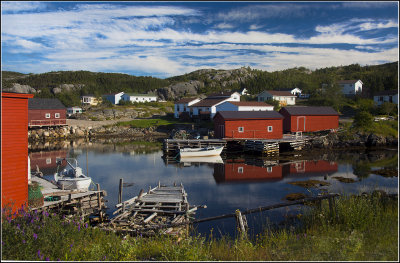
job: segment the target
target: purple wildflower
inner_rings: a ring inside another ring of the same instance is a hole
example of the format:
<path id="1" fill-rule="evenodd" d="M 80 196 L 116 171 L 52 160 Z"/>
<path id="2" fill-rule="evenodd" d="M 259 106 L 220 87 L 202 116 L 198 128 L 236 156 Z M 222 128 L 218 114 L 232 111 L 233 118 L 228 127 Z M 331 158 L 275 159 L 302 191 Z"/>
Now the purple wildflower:
<path id="1" fill-rule="evenodd" d="M 37 234 L 35 233 L 33 233 L 33 236 L 36 241 L 37 238 Z M 40 250 L 39 251 L 40 253 Z"/>

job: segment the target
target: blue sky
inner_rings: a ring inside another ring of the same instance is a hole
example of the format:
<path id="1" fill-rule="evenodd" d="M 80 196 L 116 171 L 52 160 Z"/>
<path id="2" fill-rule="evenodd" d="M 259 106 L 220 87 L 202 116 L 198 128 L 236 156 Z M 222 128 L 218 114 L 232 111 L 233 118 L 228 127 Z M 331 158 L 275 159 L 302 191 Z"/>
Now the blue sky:
<path id="1" fill-rule="evenodd" d="M 170 2 L 166 1 L 154 2 L 73 2 L 49 2 L 1 1 L 2 12 L 1 19 L 2 70 L 15 71 L 23 73 L 40 73 L 52 71 L 77 70 L 86 70 L 96 72 L 115 72 L 131 74 L 137 76 L 150 76 L 162 78 L 179 75 L 206 68 L 223 69 L 232 69 L 244 66 L 271 72 L 301 66 L 311 69 L 353 64 L 372 65 L 398 61 L 398 1 L 378 2 L 225 2 Z"/>

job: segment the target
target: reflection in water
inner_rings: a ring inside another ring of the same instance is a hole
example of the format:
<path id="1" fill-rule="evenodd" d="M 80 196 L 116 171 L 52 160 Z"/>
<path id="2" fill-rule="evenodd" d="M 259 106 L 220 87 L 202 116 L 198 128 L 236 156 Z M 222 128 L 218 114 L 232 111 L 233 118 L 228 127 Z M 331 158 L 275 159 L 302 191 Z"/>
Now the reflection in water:
<path id="1" fill-rule="evenodd" d="M 178 160 L 165 158 L 160 146 L 148 145 L 137 143 L 129 144 L 105 144 L 97 143 L 83 144 L 77 146 L 70 144 L 63 148 L 50 152 L 30 153 L 32 169 L 38 164 L 41 170 L 47 169 L 50 174 L 54 173 L 56 168 L 55 157 L 75 157 L 85 170 L 86 158 L 88 159 L 88 170 L 93 181 L 100 184 L 101 188 L 107 191 L 108 213 L 112 214 L 118 201 L 119 179 L 123 178 L 124 182 L 130 183 L 129 187 L 123 187 L 123 201 L 135 196 L 143 189 L 146 190 L 151 186 L 157 185 L 159 180 L 164 185 L 171 185 L 175 182 L 183 184 L 188 195 L 188 200 L 191 205 L 207 205 L 207 209 L 199 209 L 195 218 L 201 218 L 233 213 L 238 209 L 242 211 L 253 208 L 270 205 L 282 202 L 287 194 L 294 193 L 310 194 L 309 190 L 287 183 L 306 179 L 325 180 L 331 184 L 325 187 L 329 192 L 346 193 L 358 193 L 380 189 L 393 193 L 397 191 L 398 183 L 397 178 L 387 178 L 371 174 L 360 182 L 350 183 L 343 183 L 331 177 L 338 176 L 358 179 L 353 172 L 353 164 L 360 161 L 374 163 L 373 167 L 378 167 L 387 160 L 397 157 L 397 152 L 390 151 L 376 153 L 372 152 L 365 153 L 353 152 L 330 152 L 324 156 L 309 158 L 299 158 L 302 160 L 270 160 L 247 156 L 235 157 L 231 156 L 223 157 L 223 164 L 219 160 L 209 163 L 199 160 L 183 163 Z M 258 231 L 267 221 L 266 216 L 273 222 L 282 220 L 282 215 L 291 211 L 295 211 L 296 206 L 289 209 L 272 210 L 261 214 L 248 215 L 248 222 L 251 229 Z M 209 232 L 213 227 L 214 233 L 233 234 L 235 230 L 235 219 L 225 219 L 198 224 L 197 231 L 204 234 Z M 46 159 L 51 157 L 52 166 L 46 163 Z M 313 194 L 317 194 L 320 189 L 312 189 Z"/>

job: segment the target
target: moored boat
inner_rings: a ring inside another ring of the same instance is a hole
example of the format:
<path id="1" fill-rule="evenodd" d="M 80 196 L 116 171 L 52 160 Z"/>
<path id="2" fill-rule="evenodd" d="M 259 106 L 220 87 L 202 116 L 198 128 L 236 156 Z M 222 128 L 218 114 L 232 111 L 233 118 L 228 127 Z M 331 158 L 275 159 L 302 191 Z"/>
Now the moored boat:
<path id="1" fill-rule="evenodd" d="M 183 148 L 179 150 L 179 154 L 181 158 L 184 157 L 201 157 L 212 156 L 216 156 L 220 155 L 224 147 L 225 146 L 220 146 L 216 147 L 212 146 L 212 147 L 192 148 Z"/>
<path id="2" fill-rule="evenodd" d="M 62 164 L 62 161 L 66 161 L 70 169 L 64 169 L 58 172 L 58 171 L 54 174 L 54 178 L 60 188 L 67 190 L 88 190 L 89 187 L 92 181 L 91 178 L 83 174 L 82 170 L 77 164 L 77 160 L 73 158 L 65 158 L 57 161 L 58 165 Z M 74 166 L 71 162 L 75 162 Z"/>

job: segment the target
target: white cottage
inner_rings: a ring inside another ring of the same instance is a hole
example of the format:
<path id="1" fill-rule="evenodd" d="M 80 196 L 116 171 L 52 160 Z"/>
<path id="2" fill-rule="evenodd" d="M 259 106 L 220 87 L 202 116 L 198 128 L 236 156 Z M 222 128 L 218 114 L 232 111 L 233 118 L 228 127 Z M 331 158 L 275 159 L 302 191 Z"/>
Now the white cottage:
<path id="1" fill-rule="evenodd" d="M 191 116 L 191 114 L 189 106 L 190 106 L 200 101 L 200 99 L 198 98 L 183 98 L 178 101 L 174 103 L 174 116 L 175 118 L 179 118 L 180 115 L 185 112 L 190 116 Z"/>
<path id="2" fill-rule="evenodd" d="M 137 102 L 141 103 L 146 102 L 153 102 L 157 101 L 157 96 L 154 95 L 142 94 L 126 93 L 122 95 L 121 99 L 124 101 L 131 101 L 132 103 Z"/>
<path id="3" fill-rule="evenodd" d="M 398 90 L 387 90 L 389 91 L 384 91 L 378 92 L 374 94 L 374 103 L 379 106 L 385 102 L 389 102 L 394 103 L 398 105 Z"/>
<path id="4" fill-rule="evenodd" d="M 337 82 L 339 83 L 338 84 L 342 89 L 342 93 L 347 96 L 354 96 L 354 95 L 362 93 L 362 89 L 363 83 L 361 80 L 341 80 Z"/>
<path id="5" fill-rule="evenodd" d="M 282 107 L 284 106 L 291 105 L 295 105 L 295 98 L 297 97 L 290 92 L 288 91 L 280 91 L 266 90 L 268 91 L 264 91 L 257 96 L 257 100 L 260 102 L 263 102 L 268 100 L 271 99 L 278 101 Z"/>
<path id="6" fill-rule="evenodd" d="M 217 112 L 224 111 L 273 111 L 275 106 L 267 104 L 265 102 L 247 101 L 240 102 L 234 101 L 226 101 L 216 106 L 216 110 Z"/>

